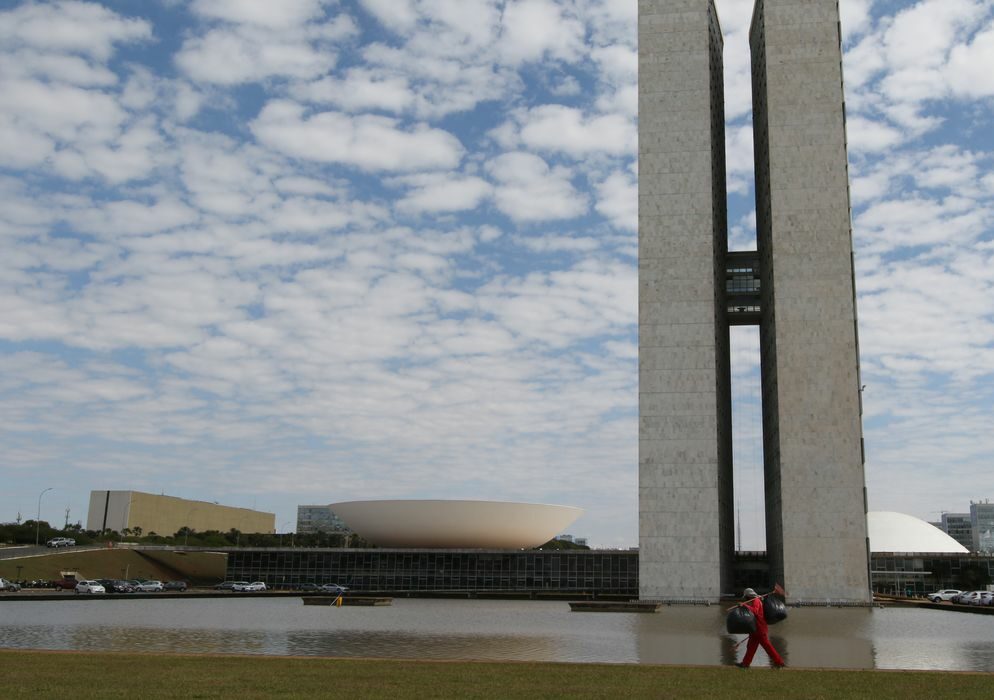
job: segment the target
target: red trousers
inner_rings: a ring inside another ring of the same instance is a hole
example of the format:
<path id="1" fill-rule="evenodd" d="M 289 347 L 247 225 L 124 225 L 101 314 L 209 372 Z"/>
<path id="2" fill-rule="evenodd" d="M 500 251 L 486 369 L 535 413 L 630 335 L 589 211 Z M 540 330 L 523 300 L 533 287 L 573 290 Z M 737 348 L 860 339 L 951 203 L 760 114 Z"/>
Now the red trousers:
<path id="1" fill-rule="evenodd" d="M 769 640 L 767 634 L 758 632 L 750 635 L 748 640 L 746 652 L 741 665 L 746 667 L 750 666 L 758 646 L 762 645 L 772 663 L 777 666 L 784 665 L 784 661 Z"/>

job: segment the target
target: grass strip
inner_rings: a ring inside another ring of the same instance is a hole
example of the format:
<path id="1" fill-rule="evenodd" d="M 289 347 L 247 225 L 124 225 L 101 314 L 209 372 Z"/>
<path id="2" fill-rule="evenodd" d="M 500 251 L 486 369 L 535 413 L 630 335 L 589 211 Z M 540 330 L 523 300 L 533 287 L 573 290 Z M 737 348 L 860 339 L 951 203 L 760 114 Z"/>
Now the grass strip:
<path id="1" fill-rule="evenodd" d="M 746 671 L 730 667 L 695 667 L 589 664 L 341 659 L 257 656 L 142 654 L 0 650 L 0 685 L 4 699 L 32 698 L 114 699 L 195 698 L 296 698 L 300 697 L 413 698 L 708 698 L 712 697 L 833 698 L 981 697 L 989 696 L 993 680 L 990 674 L 966 673 L 786 669 L 781 671 L 757 668 Z"/>

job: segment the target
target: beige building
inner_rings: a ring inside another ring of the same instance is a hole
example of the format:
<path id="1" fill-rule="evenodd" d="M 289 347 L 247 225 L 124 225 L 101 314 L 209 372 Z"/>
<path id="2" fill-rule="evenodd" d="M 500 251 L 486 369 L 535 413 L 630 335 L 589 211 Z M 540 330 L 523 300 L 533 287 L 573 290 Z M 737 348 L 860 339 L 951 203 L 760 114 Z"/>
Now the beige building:
<path id="1" fill-rule="evenodd" d="M 91 491 L 86 529 L 94 531 L 109 530 L 120 532 L 126 529 L 133 530 L 139 526 L 144 534 L 153 533 L 170 537 L 184 526 L 198 532 L 213 530 L 224 532 L 234 529 L 247 533 L 275 533 L 275 514 L 199 501 L 132 491 L 101 491 Z"/>

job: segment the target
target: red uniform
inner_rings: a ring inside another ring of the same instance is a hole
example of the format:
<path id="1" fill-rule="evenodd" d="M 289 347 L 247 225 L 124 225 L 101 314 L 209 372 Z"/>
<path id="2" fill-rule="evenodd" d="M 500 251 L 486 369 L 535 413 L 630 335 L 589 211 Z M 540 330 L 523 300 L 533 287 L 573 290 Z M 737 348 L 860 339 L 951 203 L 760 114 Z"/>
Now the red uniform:
<path id="1" fill-rule="evenodd" d="M 745 655 L 741 663 L 742 667 L 749 667 L 752 661 L 758 646 L 762 645 L 774 666 L 783 666 L 785 662 L 773 646 L 768 637 L 768 628 L 763 609 L 763 602 L 761 598 L 757 597 L 741 604 L 753 612 L 756 619 L 756 631 L 749 636 Z"/>

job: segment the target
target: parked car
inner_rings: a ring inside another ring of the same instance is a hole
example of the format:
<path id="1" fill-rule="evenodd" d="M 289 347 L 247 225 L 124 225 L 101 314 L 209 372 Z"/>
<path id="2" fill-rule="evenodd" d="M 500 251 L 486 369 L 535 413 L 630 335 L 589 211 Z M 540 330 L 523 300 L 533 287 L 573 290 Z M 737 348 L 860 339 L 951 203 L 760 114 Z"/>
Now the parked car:
<path id="1" fill-rule="evenodd" d="M 977 604 L 984 606 L 990 606 L 994 601 L 994 592 L 988 591 L 980 591 L 979 599 Z"/>
<path id="2" fill-rule="evenodd" d="M 61 537 L 51 539 L 46 542 L 46 546 L 51 548 L 68 547 L 75 546 L 76 543 L 74 539 Z"/>
<path id="3" fill-rule="evenodd" d="M 66 577 L 52 582 L 52 587 L 57 589 L 70 590 L 74 590 L 79 582 L 78 579 Z"/>
<path id="4" fill-rule="evenodd" d="M 233 586 L 232 590 L 238 592 L 258 592 L 267 590 L 266 583 L 259 581 L 250 583 L 241 582 L 237 583 Z"/>
<path id="5" fill-rule="evenodd" d="M 952 602 L 960 605 L 973 605 L 978 598 L 979 600 L 980 591 L 967 591 L 955 596 L 952 600 Z"/>
<path id="6" fill-rule="evenodd" d="M 21 586 L 15 582 L 0 578 L 0 591 L 17 592 L 21 590 Z"/>
<path id="7" fill-rule="evenodd" d="M 320 592 L 329 593 L 342 594 L 348 591 L 350 589 L 348 587 L 335 583 L 327 583 L 320 586 L 319 590 Z"/>
<path id="8" fill-rule="evenodd" d="M 249 583 L 244 581 L 224 581 L 214 586 L 215 590 L 233 590 L 235 585 L 245 585 Z"/>
<path id="9" fill-rule="evenodd" d="M 80 580 L 75 588 L 76 594 L 102 594 L 106 593 L 105 587 L 95 580 Z"/>
<path id="10" fill-rule="evenodd" d="M 953 597 L 962 593 L 963 591 L 956 589 L 945 589 L 927 595 L 927 598 L 931 601 L 936 603 L 944 601 L 950 601 Z"/>
<path id="11" fill-rule="evenodd" d="M 134 589 L 138 592 L 160 592 L 164 590 L 162 582 L 156 580 L 140 581 Z"/>
<path id="12" fill-rule="evenodd" d="M 307 582 L 299 585 L 298 590 L 302 592 L 317 592 L 320 587 L 316 584 L 312 582 Z"/>
<path id="13" fill-rule="evenodd" d="M 175 591 L 186 591 L 188 587 L 187 582 L 183 581 L 167 581 L 163 586 L 164 590 Z"/>

